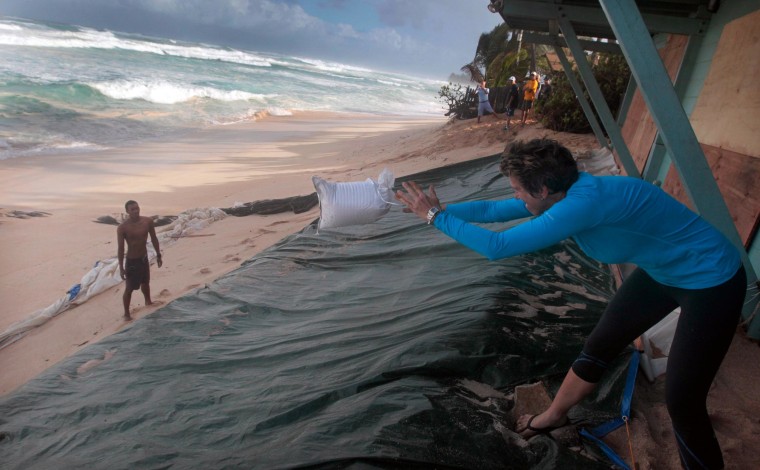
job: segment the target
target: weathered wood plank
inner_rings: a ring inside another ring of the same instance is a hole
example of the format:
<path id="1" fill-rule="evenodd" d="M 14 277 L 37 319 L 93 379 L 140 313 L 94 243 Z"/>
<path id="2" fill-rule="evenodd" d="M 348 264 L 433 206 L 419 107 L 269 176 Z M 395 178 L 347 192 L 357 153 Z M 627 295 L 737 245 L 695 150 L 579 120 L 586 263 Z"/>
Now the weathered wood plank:
<path id="1" fill-rule="evenodd" d="M 634 96 L 629 109 L 627 118 L 622 129 L 623 138 L 631 153 L 639 171 L 643 171 L 657 132 L 657 128 L 648 110 L 641 93 L 637 90 Z M 658 50 L 660 56 L 671 80 L 675 79 L 684 55 L 689 37 L 677 35 L 670 35 L 666 44 Z"/>
<path id="2" fill-rule="evenodd" d="M 760 221 L 760 159 L 705 144 L 701 144 L 709 165 L 715 177 L 721 193 L 725 200 L 732 218 L 743 243 L 747 247 L 755 237 Z M 693 208 L 681 184 L 675 169 L 672 166 L 662 187 L 677 199 Z"/>
<path id="3" fill-rule="evenodd" d="M 757 85 L 757 79 L 760 74 L 760 30 L 757 25 L 760 20 L 760 10 L 728 23 L 723 30 L 702 89 L 690 118 L 699 142 L 726 149 L 760 158 L 760 89 Z"/>

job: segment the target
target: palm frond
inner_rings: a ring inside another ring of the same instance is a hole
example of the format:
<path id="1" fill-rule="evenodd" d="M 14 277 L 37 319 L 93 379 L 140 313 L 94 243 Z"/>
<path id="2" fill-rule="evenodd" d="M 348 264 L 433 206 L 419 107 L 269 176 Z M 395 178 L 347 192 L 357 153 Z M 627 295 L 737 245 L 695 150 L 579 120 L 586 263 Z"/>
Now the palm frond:
<path id="1" fill-rule="evenodd" d="M 468 75 L 472 81 L 480 83 L 484 80 L 483 76 L 478 67 L 473 63 L 469 63 L 463 66 L 462 66 L 460 70 Z"/>

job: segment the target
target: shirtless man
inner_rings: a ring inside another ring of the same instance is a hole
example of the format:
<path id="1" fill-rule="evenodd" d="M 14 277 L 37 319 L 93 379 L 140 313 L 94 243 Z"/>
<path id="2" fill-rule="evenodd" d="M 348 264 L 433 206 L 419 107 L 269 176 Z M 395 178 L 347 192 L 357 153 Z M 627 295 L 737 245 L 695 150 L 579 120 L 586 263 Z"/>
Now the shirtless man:
<path id="1" fill-rule="evenodd" d="M 126 287 L 123 295 L 124 319 L 129 322 L 131 318 L 129 307 L 133 290 L 141 289 L 145 299 L 145 304 L 149 306 L 153 303 L 150 296 L 150 279 L 149 262 L 146 243 L 149 234 L 156 253 L 157 264 L 160 269 L 162 265 L 162 259 L 152 218 L 140 216 L 140 207 L 136 201 L 130 200 L 125 205 L 129 218 L 118 226 L 117 230 L 118 248 L 118 258 L 121 278 L 126 280 Z M 127 253 L 126 264 L 124 263 L 125 241 L 127 246 Z"/>

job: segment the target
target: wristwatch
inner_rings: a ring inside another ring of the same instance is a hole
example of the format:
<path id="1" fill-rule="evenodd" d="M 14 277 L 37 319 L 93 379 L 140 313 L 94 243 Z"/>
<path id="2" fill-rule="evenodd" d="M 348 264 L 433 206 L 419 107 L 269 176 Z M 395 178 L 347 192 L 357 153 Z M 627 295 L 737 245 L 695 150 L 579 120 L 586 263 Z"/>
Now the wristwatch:
<path id="1" fill-rule="evenodd" d="M 427 213 L 427 223 L 428 225 L 432 224 L 435 219 L 441 211 L 442 210 L 438 207 L 433 206 L 435 207 L 431 207 Z"/>

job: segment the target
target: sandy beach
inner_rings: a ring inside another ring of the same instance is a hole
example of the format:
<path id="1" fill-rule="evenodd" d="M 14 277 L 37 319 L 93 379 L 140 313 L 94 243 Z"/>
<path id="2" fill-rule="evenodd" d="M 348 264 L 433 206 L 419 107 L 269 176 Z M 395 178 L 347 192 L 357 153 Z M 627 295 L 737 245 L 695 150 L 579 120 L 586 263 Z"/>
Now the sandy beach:
<path id="1" fill-rule="evenodd" d="M 143 215 L 175 215 L 192 208 L 230 207 L 237 203 L 313 194 L 312 175 L 332 181 L 362 181 L 368 177 L 376 178 L 385 167 L 398 176 L 501 152 L 510 134 L 503 130 L 501 123 L 493 120 L 477 125 L 474 120 L 449 123 L 444 119 L 383 118 L 366 115 L 329 115 L 306 113 L 294 116 L 268 118 L 250 123 L 211 128 L 173 142 L 158 142 L 80 155 L 61 155 L 10 159 L 0 162 L 0 215 L 0 243 L 3 247 L 0 263 L 0 296 L 3 300 L 0 331 L 54 302 L 81 280 L 95 262 L 116 256 L 116 227 L 93 222 L 103 215 L 121 216 L 125 200 L 134 199 L 140 203 Z M 319 217 L 317 206 L 307 213 L 224 218 L 193 237 L 178 239 L 162 246 L 164 267 L 152 269 L 151 293 L 157 305 L 146 307 L 139 292 L 132 297 L 133 317 L 138 319 L 178 297 L 236 268 L 240 263 Z M 8 393 L 63 358 L 123 327 L 121 302 L 122 284 L 62 313 L 0 352 L 0 370 L 4 371 L 0 393 Z M 49 213 L 41 217 L 18 218 L 10 216 L 12 211 Z"/>
<path id="2" fill-rule="evenodd" d="M 82 278 L 96 261 L 116 256 L 116 227 L 93 222 L 103 215 L 119 216 L 127 199 L 139 201 L 143 215 L 173 216 L 192 208 L 230 207 L 238 203 L 311 194 L 314 190 L 311 179 L 314 174 L 331 181 L 361 181 L 388 168 L 398 177 L 437 167 L 499 153 L 512 140 L 546 136 L 560 140 L 574 152 L 599 147 L 592 135 L 559 134 L 542 128 L 534 122 L 518 130 L 504 131 L 503 122 L 487 118 L 479 125 L 474 120 L 449 122 L 444 118 L 408 118 L 307 113 L 267 118 L 253 122 L 212 128 L 172 141 L 162 141 L 91 153 L 17 158 L 0 161 L 0 332 L 52 303 Z M 244 261 L 320 216 L 317 206 L 306 213 L 226 217 L 197 233 L 202 236 L 180 238 L 162 246 L 164 267 L 151 266 L 151 289 L 155 305 L 146 307 L 138 291 L 131 300 L 134 322 L 165 304 L 233 270 Z M 8 394 L 57 362 L 124 327 L 121 303 L 122 283 L 59 315 L 0 351 L 0 394 Z M 760 349 L 739 332 L 715 383 L 708 402 L 729 468 L 751 468 L 760 439 L 760 403 L 754 391 L 760 375 Z M 664 378 L 649 385 L 642 377 L 634 399 L 633 443 L 640 468 L 678 468 L 678 458 L 663 399 Z M 628 449 L 624 429 L 610 438 L 622 455 Z M 41 217 L 16 218 L 12 211 L 44 212 Z"/>

